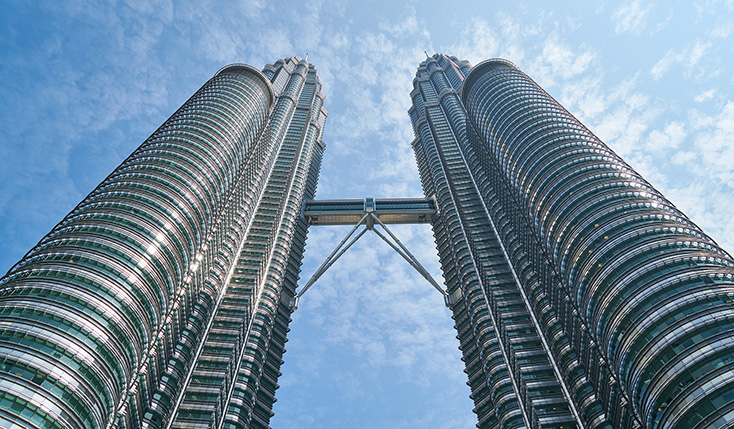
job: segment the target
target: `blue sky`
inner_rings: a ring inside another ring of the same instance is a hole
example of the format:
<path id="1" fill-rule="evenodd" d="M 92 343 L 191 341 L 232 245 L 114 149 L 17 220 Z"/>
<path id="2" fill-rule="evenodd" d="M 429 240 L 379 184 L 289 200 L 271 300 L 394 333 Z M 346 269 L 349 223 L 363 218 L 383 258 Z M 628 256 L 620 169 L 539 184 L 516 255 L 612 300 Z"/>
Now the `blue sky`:
<path id="1" fill-rule="evenodd" d="M 421 190 L 410 144 L 412 133 L 407 114 L 412 78 L 424 52 L 446 52 L 475 64 L 488 57 L 505 57 L 520 66 L 726 249 L 734 249 L 734 0 L 677 1 L 559 2 L 532 1 L 494 2 L 340 1 L 238 2 L 143 0 L 116 1 L 0 1 L 0 248 L 0 271 L 6 271 L 16 261 L 220 67 L 236 61 L 260 67 L 279 58 L 309 53 L 323 81 L 329 115 L 324 136 L 327 143 L 318 198 L 419 196 Z M 387 427 L 471 428 L 475 422 L 450 316 L 437 292 L 375 236 L 367 235 L 306 294 L 293 317 L 272 427 Z M 433 240 L 426 225 L 394 229 L 436 278 L 440 277 Z M 346 231 L 324 227 L 311 230 L 302 277 L 308 277 Z"/>

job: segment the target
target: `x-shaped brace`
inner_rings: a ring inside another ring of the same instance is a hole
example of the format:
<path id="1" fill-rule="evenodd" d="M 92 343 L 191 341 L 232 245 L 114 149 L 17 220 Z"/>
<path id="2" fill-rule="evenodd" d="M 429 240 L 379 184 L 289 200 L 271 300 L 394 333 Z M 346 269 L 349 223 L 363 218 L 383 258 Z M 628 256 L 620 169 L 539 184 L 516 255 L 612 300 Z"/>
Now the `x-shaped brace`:
<path id="1" fill-rule="evenodd" d="M 336 262 L 336 260 L 340 257 L 357 241 L 369 230 L 374 232 L 413 267 L 437 290 L 444 296 L 444 300 L 447 306 L 451 305 L 450 295 L 440 286 L 414 256 L 392 232 L 373 212 L 367 212 L 337 246 L 334 250 L 314 273 L 307 283 L 293 299 L 291 303 L 291 310 L 297 310 L 300 297 Z M 374 227 L 377 223 L 387 234 L 387 236 Z M 354 235 L 361 225 L 366 226 L 358 234 Z"/>

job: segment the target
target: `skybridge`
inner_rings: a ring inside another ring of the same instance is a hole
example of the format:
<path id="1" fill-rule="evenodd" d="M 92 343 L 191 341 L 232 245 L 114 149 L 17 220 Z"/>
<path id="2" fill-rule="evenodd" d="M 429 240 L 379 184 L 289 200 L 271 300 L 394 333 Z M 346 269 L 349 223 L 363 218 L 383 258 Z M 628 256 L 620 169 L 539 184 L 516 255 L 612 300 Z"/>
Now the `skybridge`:
<path id="1" fill-rule="evenodd" d="M 405 198 L 377 199 L 368 197 L 364 199 L 318 200 L 305 201 L 303 213 L 310 225 L 355 225 L 367 213 L 371 213 L 384 224 L 419 224 L 431 222 L 437 213 L 435 200 L 420 198 Z"/>
<path id="2" fill-rule="evenodd" d="M 368 231 L 374 232 L 414 268 L 436 289 L 443 295 L 446 305 L 451 305 L 450 296 L 433 278 L 414 256 L 386 225 L 389 224 L 423 224 L 432 222 L 437 213 L 436 200 L 423 198 L 403 198 L 377 199 L 369 197 L 364 199 L 310 200 L 304 203 L 302 214 L 311 226 L 355 225 L 317 270 L 294 298 L 291 304 L 293 310 L 297 309 L 300 297 L 359 239 Z M 363 226 L 362 230 L 355 234 Z"/>

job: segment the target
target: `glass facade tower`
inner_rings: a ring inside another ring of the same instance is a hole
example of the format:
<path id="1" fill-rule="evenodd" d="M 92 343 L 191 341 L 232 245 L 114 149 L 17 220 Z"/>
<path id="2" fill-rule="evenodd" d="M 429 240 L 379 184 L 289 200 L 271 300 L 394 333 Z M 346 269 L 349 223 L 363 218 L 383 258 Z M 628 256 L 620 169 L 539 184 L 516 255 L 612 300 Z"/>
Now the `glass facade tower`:
<path id="1" fill-rule="evenodd" d="M 440 214 L 432 224 L 477 416 L 481 428 L 734 428 L 734 263 L 733 259 L 618 156 L 518 68 L 505 60 L 489 60 L 472 67 L 454 57 L 437 54 L 421 63 L 413 83 L 411 117 L 415 135 L 413 146 L 426 196 L 435 196 Z"/>
<path id="2" fill-rule="evenodd" d="M 0 280 L 0 427 L 9 428 L 268 427 L 285 339 L 307 228 L 300 212 L 304 199 L 313 198 L 324 146 L 321 135 L 326 116 L 320 82 L 313 66 L 296 56 L 265 67 L 264 71 L 236 63 L 220 70 Z"/>

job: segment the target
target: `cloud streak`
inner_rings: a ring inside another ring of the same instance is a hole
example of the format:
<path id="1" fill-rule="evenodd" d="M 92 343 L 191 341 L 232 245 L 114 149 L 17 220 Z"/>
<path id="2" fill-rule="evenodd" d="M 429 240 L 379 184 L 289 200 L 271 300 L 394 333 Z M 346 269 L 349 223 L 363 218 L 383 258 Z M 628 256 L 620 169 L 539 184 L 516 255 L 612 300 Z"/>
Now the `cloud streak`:
<path id="1" fill-rule="evenodd" d="M 633 0 L 620 7 L 612 16 L 612 19 L 615 25 L 615 29 L 616 33 L 627 33 L 638 34 L 642 32 L 646 25 L 646 21 L 649 14 L 653 7 L 652 5 L 648 4 L 644 6 L 641 0 Z"/>

